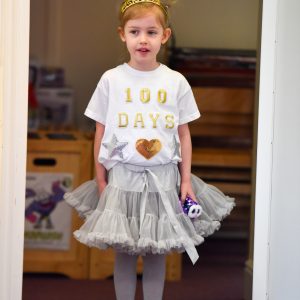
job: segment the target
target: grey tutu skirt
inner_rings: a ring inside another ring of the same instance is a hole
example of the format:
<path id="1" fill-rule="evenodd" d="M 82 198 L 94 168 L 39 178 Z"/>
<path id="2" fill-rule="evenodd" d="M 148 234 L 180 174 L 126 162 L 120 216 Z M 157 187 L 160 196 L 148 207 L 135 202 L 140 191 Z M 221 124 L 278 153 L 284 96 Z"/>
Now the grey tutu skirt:
<path id="1" fill-rule="evenodd" d="M 210 235 L 220 227 L 220 221 L 229 214 L 235 205 L 234 199 L 225 195 L 217 188 L 204 182 L 193 174 L 191 176 L 192 185 L 197 201 L 202 206 L 202 214 L 197 218 L 191 219 L 183 212 L 178 196 L 180 189 L 180 175 L 177 164 L 171 163 L 159 166 L 147 167 L 136 166 L 128 164 L 118 163 L 108 171 L 108 184 L 99 196 L 96 180 L 91 180 L 83 184 L 70 193 L 66 193 L 64 197 L 66 202 L 76 209 L 80 216 L 85 219 L 84 225 L 74 232 L 75 239 L 88 246 L 103 249 L 111 247 L 118 251 L 125 252 L 129 254 L 144 255 L 148 253 L 157 254 L 166 254 L 173 251 L 180 252 L 187 252 L 194 264 L 198 256 L 195 246 L 201 244 L 206 236 Z"/>

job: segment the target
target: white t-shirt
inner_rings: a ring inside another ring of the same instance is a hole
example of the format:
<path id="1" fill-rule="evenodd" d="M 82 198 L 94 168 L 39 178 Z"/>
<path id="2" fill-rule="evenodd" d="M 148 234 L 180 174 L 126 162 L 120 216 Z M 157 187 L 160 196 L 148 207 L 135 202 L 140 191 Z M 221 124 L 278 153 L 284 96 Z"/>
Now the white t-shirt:
<path id="1" fill-rule="evenodd" d="M 147 166 L 161 165 L 172 162 L 176 163 L 181 161 L 180 150 L 180 143 L 178 135 L 178 125 L 184 124 L 199 118 L 200 114 L 190 86 L 184 76 L 162 64 L 153 71 L 139 71 L 125 63 L 105 72 L 101 78 L 85 111 L 85 115 L 106 126 L 99 153 L 99 162 L 103 164 L 107 170 L 111 168 L 119 161 L 136 165 Z"/>

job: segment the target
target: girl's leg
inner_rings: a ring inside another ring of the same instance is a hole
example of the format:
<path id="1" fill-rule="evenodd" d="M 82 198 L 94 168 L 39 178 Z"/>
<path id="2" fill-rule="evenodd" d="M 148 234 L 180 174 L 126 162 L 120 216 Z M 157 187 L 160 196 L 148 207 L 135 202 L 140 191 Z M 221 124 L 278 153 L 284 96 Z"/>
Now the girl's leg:
<path id="1" fill-rule="evenodd" d="M 129 255 L 125 253 L 121 253 L 115 252 L 114 276 L 114 283 L 116 295 L 117 300 L 134 300 L 135 296 L 137 275 L 136 272 L 136 265 L 138 256 L 134 255 Z"/>
<path id="2" fill-rule="evenodd" d="M 164 284 L 165 278 L 165 255 L 156 255 L 148 254 L 143 257 L 143 279 L 142 277 L 143 288 L 144 300 L 161 300 L 163 295 Z"/>

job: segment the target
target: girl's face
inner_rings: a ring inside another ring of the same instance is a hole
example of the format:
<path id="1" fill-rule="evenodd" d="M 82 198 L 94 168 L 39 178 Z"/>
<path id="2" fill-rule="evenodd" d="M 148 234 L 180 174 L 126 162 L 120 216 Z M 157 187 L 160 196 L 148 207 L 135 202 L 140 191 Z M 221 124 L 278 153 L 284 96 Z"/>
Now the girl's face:
<path id="1" fill-rule="evenodd" d="M 125 24 L 124 28 L 119 28 L 119 33 L 122 41 L 125 42 L 130 55 L 129 65 L 134 68 L 139 70 L 146 71 L 152 70 L 159 66 L 156 58 L 162 44 L 166 43 L 171 34 L 170 28 L 164 29 L 160 22 L 155 13 L 150 10 L 146 14 L 139 18 L 131 19 Z"/>

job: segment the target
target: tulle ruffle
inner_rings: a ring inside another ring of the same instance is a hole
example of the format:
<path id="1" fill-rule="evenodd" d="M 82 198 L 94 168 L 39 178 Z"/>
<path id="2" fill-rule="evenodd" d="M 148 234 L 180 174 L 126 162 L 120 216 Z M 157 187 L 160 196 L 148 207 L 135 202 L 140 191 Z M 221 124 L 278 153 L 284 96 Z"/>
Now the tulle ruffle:
<path id="1" fill-rule="evenodd" d="M 235 205 L 234 198 L 227 196 L 217 188 L 213 185 L 207 184 L 199 178 L 192 173 L 191 179 L 194 192 L 198 203 L 202 206 L 203 210 L 201 216 L 193 221 L 193 223 L 198 234 L 202 236 L 206 237 L 212 234 L 217 230 L 219 230 L 221 225 L 220 221 L 221 221 L 230 214 Z"/>
<path id="2" fill-rule="evenodd" d="M 73 233 L 77 240 L 89 246 L 104 249 L 112 247 L 118 251 L 134 254 L 164 254 L 172 251 L 181 252 L 185 251 L 186 240 L 189 239 L 195 246 L 201 244 L 206 236 L 211 234 L 220 228 L 220 221 L 229 214 L 235 205 L 234 199 L 224 195 L 220 190 L 213 186 L 205 183 L 198 177 L 192 174 L 192 185 L 198 201 L 204 210 L 198 219 L 191 219 L 183 213 L 178 198 L 178 178 L 173 179 L 173 189 L 167 184 L 165 191 L 178 224 L 181 228 L 184 235 L 179 235 L 170 221 L 169 212 L 165 210 L 160 194 L 153 186 L 148 193 L 143 221 L 140 225 L 141 200 L 144 191 L 129 186 L 134 182 L 138 182 L 137 187 L 142 176 L 126 169 L 127 177 L 122 175 L 123 165 L 121 169 L 109 172 L 109 183 L 99 198 L 96 181 L 92 180 L 85 183 L 70 193 L 65 194 L 65 201 L 75 208 L 81 217 L 85 218 L 85 223 Z M 174 171 L 177 166 L 171 166 L 171 170 L 156 170 L 156 174 L 161 181 L 175 175 Z M 122 177 L 129 184 L 117 184 Z"/>

